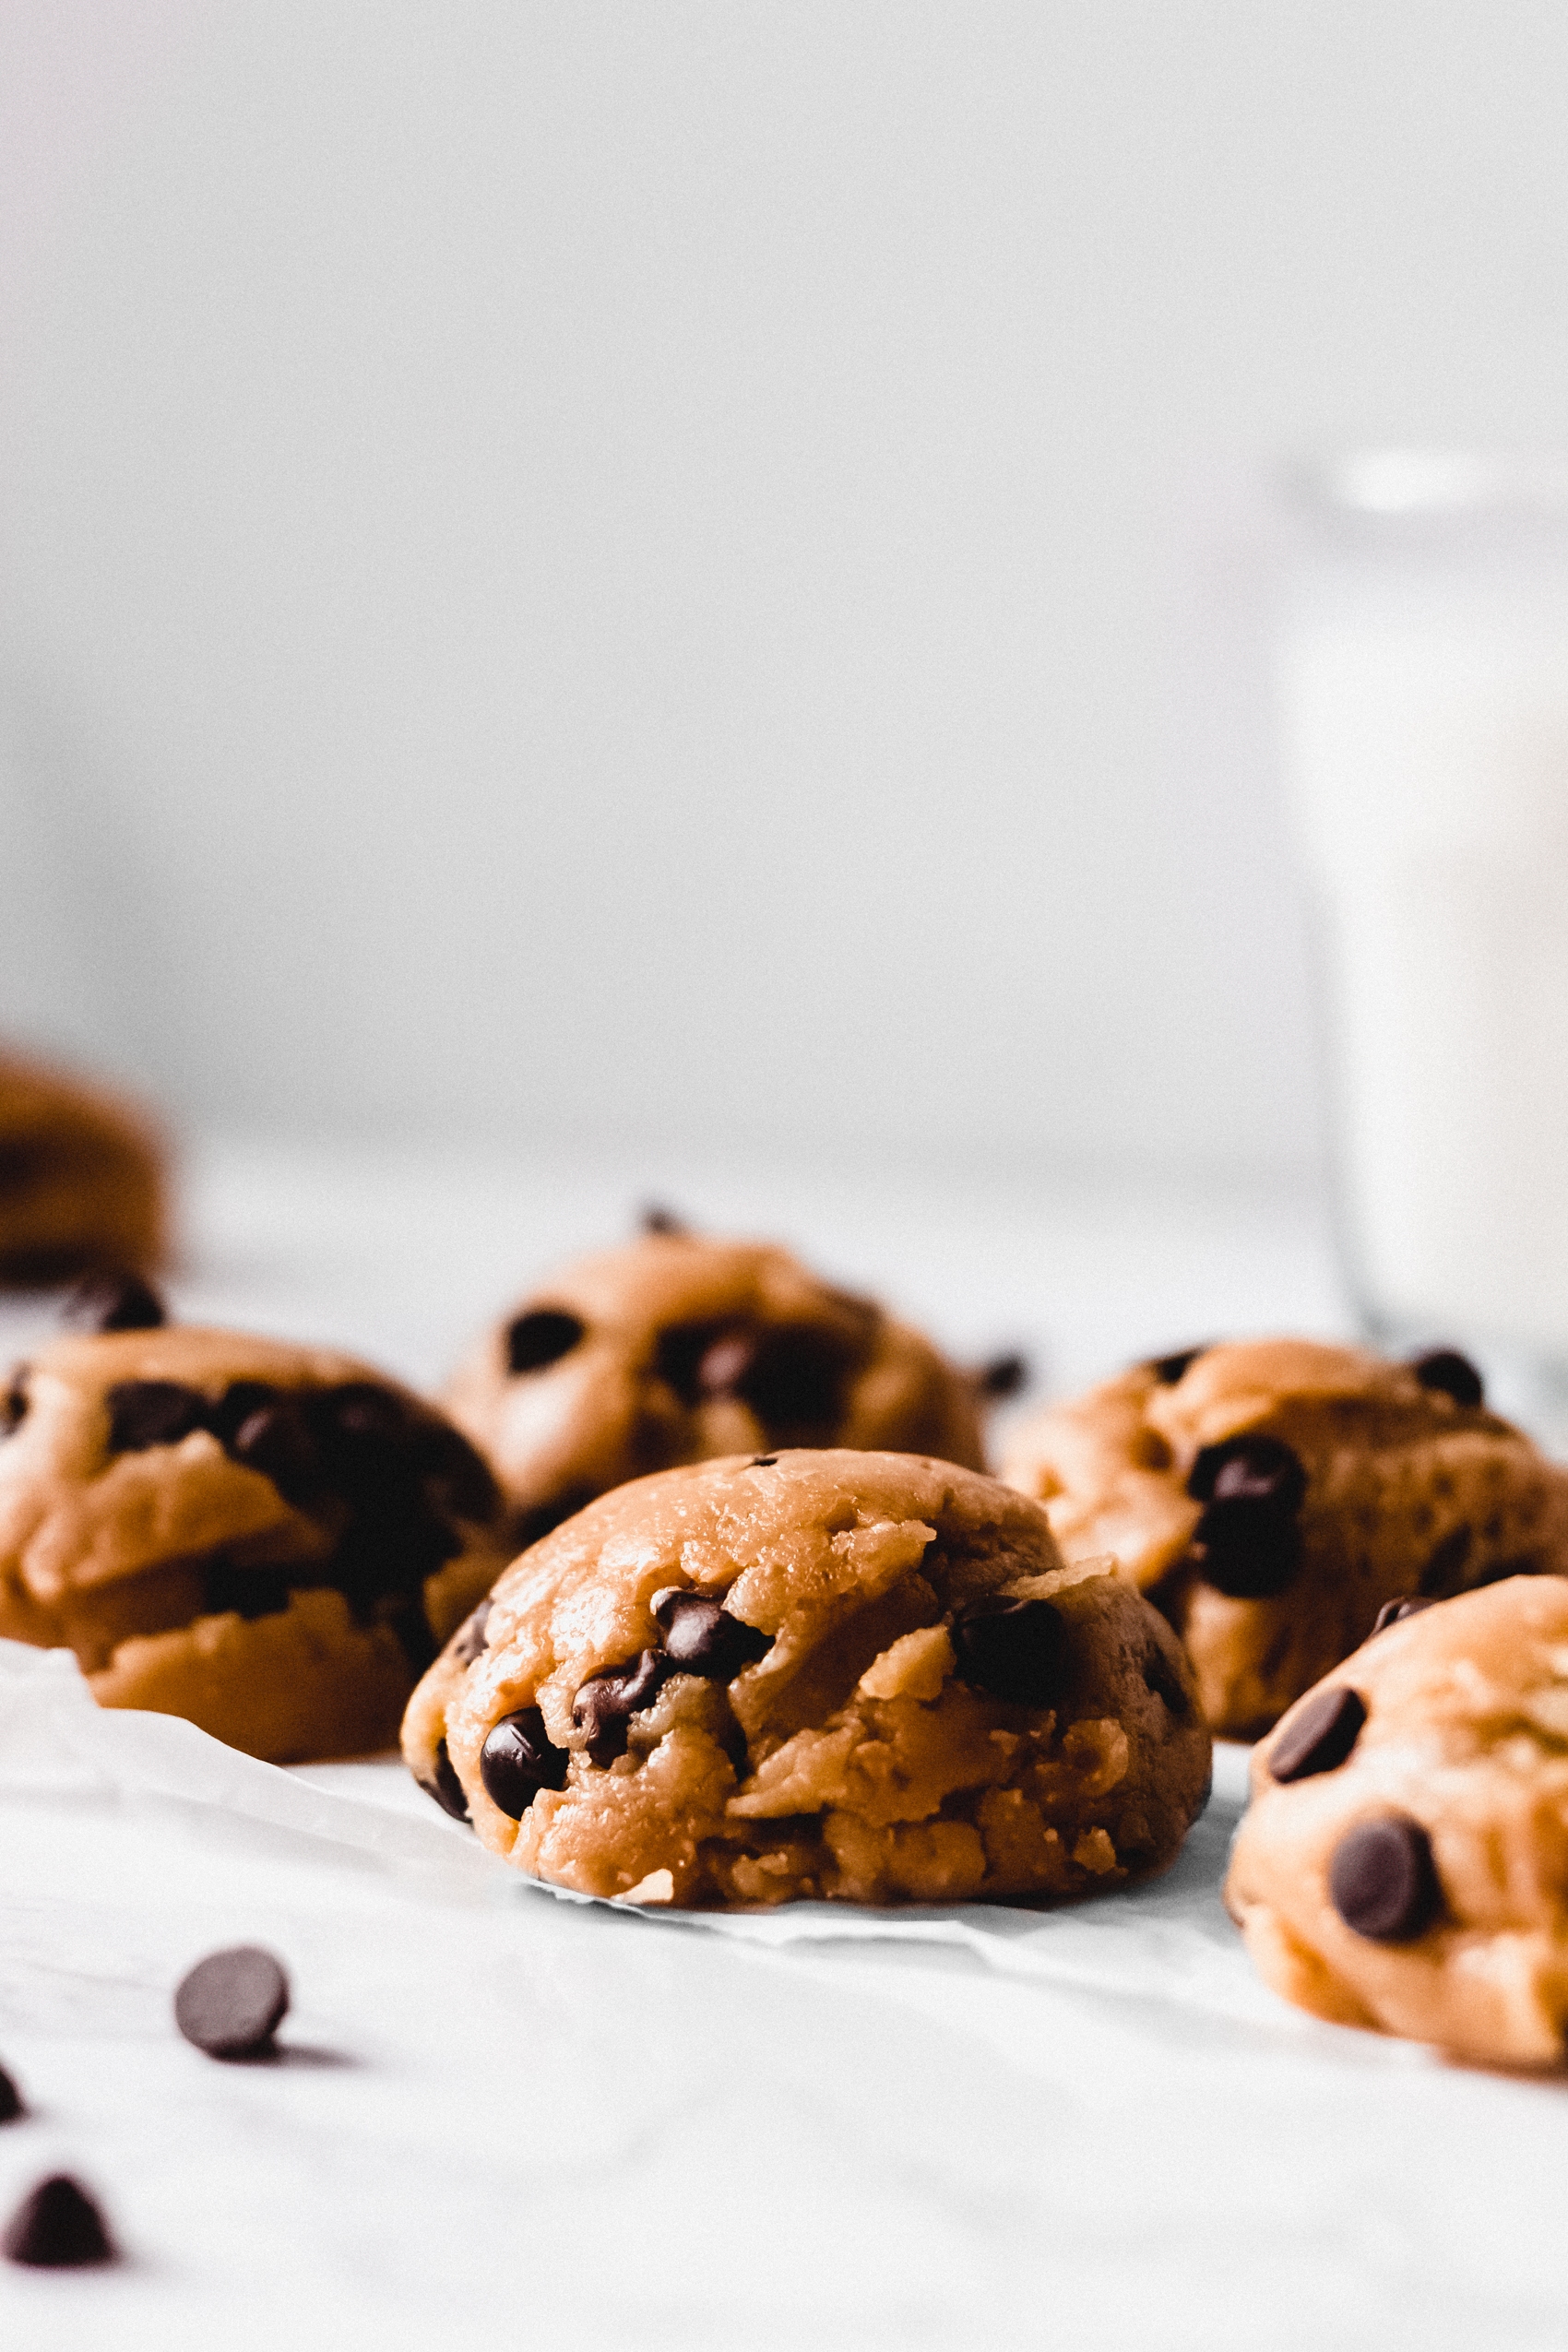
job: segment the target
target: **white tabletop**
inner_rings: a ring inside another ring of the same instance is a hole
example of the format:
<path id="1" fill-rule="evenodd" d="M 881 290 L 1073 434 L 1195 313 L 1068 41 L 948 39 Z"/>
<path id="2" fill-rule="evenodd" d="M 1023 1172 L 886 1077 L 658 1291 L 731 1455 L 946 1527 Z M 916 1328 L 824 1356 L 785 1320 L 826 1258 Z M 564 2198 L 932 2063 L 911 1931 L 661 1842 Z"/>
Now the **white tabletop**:
<path id="1" fill-rule="evenodd" d="M 126 2258 L 102 2274 L 0 2272 L 0 2345 L 11 2346 L 681 2347 L 1077 2345 L 1112 2347 L 1560 2346 L 1568 2335 L 1568 2272 L 1557 2233 L 1568 2137 L 1564 2085 L 1470 2073 L 1410 2046 L 1313 2023 L 1277 2002 L 1254 1978 L 1217 1892 L 1244 1784 L 1244 1752 L 1220 1749 L 1215 1799 L 1171 1873 L 1153 1886 L 1051 1914 L 980 1907 L 884 1917 L 812 1906 L 762 1920 L 683 1920 L 556 1899 L 491 1860 L 388 1764 L 275 1773 L 164 1718 L 98 1714 L 65 1657 L 0 1654 L 0 2051 L 33 2112 L 0 2132 L 0 2206 L 52 2169 L 75 2171 L 99 2193 Z M 889 1293 L 962 1352 L 1024 1340 L 1066 1385 L 1132 1352 L 1250 1327 L 1335 1328 L 1341 1311 L 1322 1230 L 1289 1201 L 915 1193 L 873 1174 L 807 1182 L 783 1172 L 522 1167 L 226 1150 L 196 1164 L 192 1257 L 175 1292 L 184 1313 L 343 1341 L 415 1379 L 437 1376 L 468 1334 L 543 1263 L 623 1227 L 629 1199 L 659 1193 L 712 1223 L 783 1232 L 836 1272 Z M 278 2063 L 222 2066 L 180 2042 L 168 2015 L 173 1983 L 206 1950 L 261 1941 L 287 1960 L 295 1991 Z M 27 1316 L 9 1310 L 0 1337 L 26 1340 Z"/>

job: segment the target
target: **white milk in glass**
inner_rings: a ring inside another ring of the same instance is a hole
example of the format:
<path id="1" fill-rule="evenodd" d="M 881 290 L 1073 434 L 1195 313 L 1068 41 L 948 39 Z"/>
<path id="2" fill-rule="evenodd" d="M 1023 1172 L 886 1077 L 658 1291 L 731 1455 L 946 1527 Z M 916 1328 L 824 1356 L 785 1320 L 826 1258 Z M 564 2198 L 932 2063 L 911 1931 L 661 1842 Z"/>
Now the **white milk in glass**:
<path id="1" fill-rule="evenodd" d="M 1321 920 L 1338 1179 L 1353 1278 L 1372 1330 L 1453 1335 L 1518 1350 L 1542 1365 L 1568 1366 L 1568 483 L 1554 468 L 1532 473 L 1393 457 L 1342 469 L 1341 500 L 1321 505 L 1295 576 L 1279 639 L 1278 674 L 1288 778 Z"/>

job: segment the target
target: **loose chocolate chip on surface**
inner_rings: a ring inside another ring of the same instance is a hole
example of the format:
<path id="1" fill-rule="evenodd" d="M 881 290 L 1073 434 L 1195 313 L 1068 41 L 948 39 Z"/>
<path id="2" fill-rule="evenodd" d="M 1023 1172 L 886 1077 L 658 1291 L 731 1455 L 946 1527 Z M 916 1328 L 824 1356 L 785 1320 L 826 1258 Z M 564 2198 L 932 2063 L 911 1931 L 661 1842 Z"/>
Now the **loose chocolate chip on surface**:
<path id="1" fill-rule="evenodd" d="M 145 1279 L 131 1271 L 114 1272 L 105 1270 L 83 1277 L 63 1308 L 63 1319 L 70 1327 L 101 1333 L 155 1328 L 164 1325 L 169 1318 L 161 1298 Z"/>
<path id="2" fill-rule="evenodd" d="M 510 1818 L 519 1820 L 542 1788 L 558 1789 L 564 1786 L 571 1752 L 551 1743 L 540 1708 L 527 1707 L 501 1718 L 487 1734 L 481 1754 L 481 1773 L 485 1790 L 497 1808 Z"/>
<path id="3" fill-rule="evenodd" d="M 1240 1600 L 1275 1598 L 1290 1584 L 1300 1565 L 1301 1547 L 1297 1517 L 1307 1487 L 1306 1472 L 1291 1446 L 1262 1432 L 1238 1436 L 1200 1450 L 1187 1482 L 1187 1494 L 1206 1503 L 1192 1541 L 1193 1557 L 1206 1583 L 1228 1597 Z"/>
<path id="4" fill-rule="evenodd" d="M 0 2123 L 19 2120 L 27 2110 L 13 2080 L 4 2068 L 0 2066 Z"/>
<path id="5" fill-rule="evenodd" d="M 466 1793 L 451 1762 L 446 1741 L 444 1738 L 436 1745 L 434 1780 L 420 1779 L 419 1786 L 454 1819 L 467 1823 L 470 1817 Z"/>
<path id="6" fill-rule="evenodd" d="M 629 1716 L 653 1703 L 669 1674 L 679 1669 L 663 1653 L 647 1647 L 636 1660 L 604 1671 L 584 1681 L 574 1699 L 572 1713 L 574 1727 L 588 1730 L 587 1752 L 595 1765 L 605 1766 L 626 1751 Z"/>
<path id="7" fill-rule="evenodd" d="M 1442 1909 L 1442 1893 L 1426 1830 L 1408 1815 L 1395 1814 L 1360 1823 L 1342 1837 L 1332 1857 L 1329 1878 L 1331 1898 L 1343 1921 L 1356 1933 L 1371 1941 L 1394 1942 L 1412 1941 L 1422 1933 Z"/>
<path id="8" fill-rule="evenodd" d="M 959 1679 L 1014 1704 L 1038 1708 L 1051 1707 L 1061 1698 L 1070 1662 L 1066 1628 L 1061 1612 L 1049 1600 L 993 1598 L 973 1604 L 956 1617 L 952 1631 Z"/>
<path id="9" fill-rule="evenodd" d="M 1161 1384 L 1175 1385 L 1182 1379 L 1193 1363 L 1208 1351 L 1211 1342 L 1199 1345 L 1150 1360 L 1149 1368 Z"/>
<path id="10" fill-rule="evenodd" d="M 197 1964 L 183 1978 L 174 1995 L 174 2019 L 184 2037 L 214 2057 L 231 2059 L 257 2054 L 267 2048 L 290 2003 L 289 1981 L 282 1966 L 272 1954 L 258 1947 L 245 1946 L 218 1951 Z"/>
<path id="11" fill-rule="evenodd" d="M 1016 1396 L 1027 1384 L 1030 1376 L 1030 1366 L 1028 1359 L 1019 1352 L 998 1355 L 981 1366 L 975 1376 L 978 1392 L 984 1397 L 998 1401 Z"/>
<path id="12" fill-rule="evenodd" d="M 453 1641 L 453 1654 L 465 1667 L 471 1666 L 484 1652 L 487 1645 L 486 1626 L 492 1602 L 487 1596 L 471 1613 L 459 1629 Z"/>
<path id="13" fill-rule="evenodd" d="M 1395 1597 L 1381 1607 L 1372 1627 L 1372 1633 L 1376 1634 L 1388 1627 L 1436 1605 L 1435 1598 L 1416 1595 Z"/>
<path id="14" fill-rule="evenodd" d="M 1289 1783 L 1336 1769 L 1350 1753 L 1367 1719 L 1367 1707 L 1360 1693 L 1348 1687 L 1336 1686 L 1315 1693 L 1294 1710 L 1277 1740 L 1268 1758 L 1268 1768 L 1275 1781 Z"/>
<path id="15" fill-rule="evenodd" d="M 586 1326 L 579 1317 L 567 1311 L 545 1308 L 529 1311 L 517 1317 L 508 1328 L 505 1340 L 507 1368 L 512 1375 L 520 1375 L 540 1370 L 560 1360 L 576 1347 L 585 1336 Z"/>
<path id="16" fill-rule="evenodd" d="M 113 2262 L 116 2252 L 100 2210 L 90 2195 L 68 2175 L 55 2175 L 39 2184 L 14 2212 L 0 2240 L 5 2254 L 12 2263 L 40 2268 L 82 2267 Z"/>
<path id="17" fill-rule="evenodd" d="M 1484 1403 L 1484 1383 L 1477 1368 L 1461 1352 L 1448 1348 L 1427 1351 L 1411 1360 L 1409 1367 L 1423 1388 L 1449 1396 L 1458 1406 L 1478 1408 Z"/>
<path id="18" fill-rule="evenodd" d="M 746 1667 L 760 1660 L 772 1646 L 774 1637 L 737 1618 L 713 1599 L 680 1588 L 666 1588 L 653 1596 L 652 1610 L 665 1635 L 665 1654 L 681 1670 L 720 1682 L 730 1682 Z"/>
<path id="19" fill-rule="evenodd" d="M 119 1383 L 110 1388 L 106 1398 L 110 1413 L 109 1446 L 112 1452 L 138 1451 L 177 1443 L 207 1424 L 208 1400 L 199 1392 L 174 1382 L 151 1380 Z"/>

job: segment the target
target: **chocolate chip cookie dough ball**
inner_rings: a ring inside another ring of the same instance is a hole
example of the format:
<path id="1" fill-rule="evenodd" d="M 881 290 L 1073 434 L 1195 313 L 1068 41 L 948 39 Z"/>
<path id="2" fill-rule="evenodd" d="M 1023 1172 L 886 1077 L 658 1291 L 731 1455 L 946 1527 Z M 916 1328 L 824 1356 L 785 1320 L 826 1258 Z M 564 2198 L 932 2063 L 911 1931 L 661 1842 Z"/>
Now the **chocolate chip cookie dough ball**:
<path id="1" fill-rule="evenodd" d="M 0 1284 L 47 1286 L 96 1267 L 155 1268 L 163 1256 L 166 1241 L 163 1148 L 150 1123 L 130 1104 L 44 1066 L 6 1054 L 0 1055 Z"/>
<path id="2" fill-rule="evenodd" d="M 1283 1339 L 1206 1348 L 1140 1365 L 1070 1403 L 1051 1408 L 1016 1432 L 1002 1475 L 1043 1502 L 1057 1537 L 1070 1552 L 1111 1551 L 1124 1576 L 1150 1596 L 1182 1634 L 1196 1667 L 1205 1711 L 1215 1730 L 1245 1739 L 1265 1732 L 1290 1703 L 1365 1638 L 1384 1603 L 1407 1591 L 1439 1598 L 1514 1574 L 1568 1571 L 1568 1476 L 1518 1431 L 1484 1408 L 1479 1377 L 1464 1358 L 1444 1350 L 1403 1365 L 1358 1349 Z"/>
<path id="3" fill-rule="evenodd" d="M 1042 1512 L 994 1480 L 924 1457 L 833 1449 L 715 1461 L 645 1478 L 600 1500 L 519 1558 L 420 1685 L 404 1721 L 404 1754 L 429 1792 L 521 1869 L 587 1893 L 688 1905 L 758 1905 L 818 1896 L 878 1904 L 1084 1894 L 1164 1868 L 1206 1796 L 1210 1752 L 1189 1667 L 1170 1629 L 1129 1586 L 1097 1567 L 1064 1568 Z"/>
<path id="4" fill-rule="evenodd" d="M 429 1407 L 349 1359 L 326 1351 L 201 1329 L 130 1328 L 59 1339 L 12 1377 L 0 1410 L 0 1637 L 74 1649 L 101 1704 L 180 1714 L 234 1746 L 279 1762 L 362 1752 L 390 1742 L 415 1679 L 505 1563 L 493 1530 L 499 1504 L 488 1469 L 465 1439 Z"/>
<path id="5" fill-rule="evenodd" d="M 1400 1614 L 1294 1706 L 1253 1759 L 1253 1803 L 1237 1835 L 1225 1895 L 1261 1975 L 1283 1997 L 1323 2017 L 1433 2043 L 1471 2061 L 1515 2066 L 1556 2065 L 1568 2052 L 1568 1581 L 1519 1578 Z"/>
<path id="6" fill-rule="evenodd" d="M 982 1467 L 979 1404 L 984 1380 L 952 1368 L 920 1334 L 890 1318 L 873 1303 L 830 1288 L 778 1247 L 712 1241 L 680 1230 L 656 1229 L 636 1244 L 584 1259 L 564 1269 L 487 1336 L 453 1383 L 445 1400 L 453 1417 L 492 1461 L 505 1494 L 517 1543 L 530 1542 L 609 1488 L 663 1467 L 724 1455 L 793 1446 L 896 1447 Z"/>

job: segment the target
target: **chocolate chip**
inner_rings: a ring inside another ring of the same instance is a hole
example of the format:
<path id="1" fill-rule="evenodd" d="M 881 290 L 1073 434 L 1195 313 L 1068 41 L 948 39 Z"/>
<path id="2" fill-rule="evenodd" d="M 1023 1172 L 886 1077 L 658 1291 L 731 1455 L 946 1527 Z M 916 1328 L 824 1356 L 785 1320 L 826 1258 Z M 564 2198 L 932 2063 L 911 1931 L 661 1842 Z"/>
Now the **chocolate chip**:
<path id="1" fill-rule="evenodd" d="M 735 1331 L 720 1335 L 705 1348 L 695 1371 L 695 1386 L 702 1396 L 717 1396 L 733 1393 L 755 1362 L 758 1342 L 749 1332 Z"/>
<path id="2" fill-rule="evenodd" d="M 1274 1598 L 1289 1586 L 1300 1567 L 1301 1545 L 1297 1517 L 1306 1489 L 1306 1474 L 1299 1458 L 1288 1444 L 1262 1432 L 1229 1439 L 1200 1450 L 1187 1482 L 1188 1494 L 1207 1503 L 1193 1538 L 1192 1555 L 1206 1583 L 1228 1597 L 1243 1600 Z"/>
<path id="3" fill-rule="evenodd" d="M 135 1272 L 104 1270 L 84 1276 L 64 1305 L 63 1319 L 69 1326 L 98 1333 L 156 1328 L 164 1325 L 168 1319 L 163 1301 L 148 1282 Z"/>
<path id="4" fill-rule="evenodd" d="M 1396 1814 L 1360 1823 L 1340 1839 L 1332 1858 L 1329 1878 L 1331 1898 L 1343 1921 L 1359 1936 L 1383 1942 L 1409 1942 L 1421 1934 L 1442 1909 L 1442 1893 L 1426 1829 L 1408 1815 Z"/>
<path id="5" fill-rule="evenodd" d="M 849 1359 L 842 1342 L 832 1334 L 803 1325 L 785 1326 L 761 1333 L 750 1362 L 734 1383 L 734 1391 L 769 1431 L 783 1434 L 827 1433 L 839 1418 Z"/>
<path id="6" fill-rule="evenodd" d="M 326 1473 L 319 1448 L 301 1401 L 281 1396 L 257 1404 L 237 1425 L 228 1442 L 228 1449 L 237 1461 L 268 1478 L 285 1500 L 297 1504 L 319 1491 Z M 235 1396 L 232 1389 L 224 1404 Z"/>
<path id="7" fill-rule="evenodd" d="M 1436 1605 L 1435 1598 L 1413 1595 L 1392 1598 L 1381 1607 L 1372 1627 L 1372 1633 L 1376 1634 L 1394 1623 L 1398 1622 Z"/>
<path id="8" fill-rule="evenodd" d="M 501 1812 L 518 1821 L 541 1789 L 559 1789 L 564 1786 L 571 1752 L 550 1742 L 540 1709 L 529 1706 L 504 1716 L 493 1725 L 484 1741 L 481 1757 L 481 1775 L 487 1794 Z"/>
<path id="9" fill-rule="evenodd" d="M 116 2259 L 116 2251 L 99 2207 L 89 2194 L 69 2176 L 56 2174 L 39 2184 L 14 2212 L 0 2240 L 5 2254 L 12 2263 L 40 2268 L 73 2268 L 107 2263 Z"/>
<path id="10" fill-rule="evenodd" d="M 505 1339 L 507 1369 L 512 1375 L 528 1374 L 554 1363 L 576 1347 L 585 1336 L 586 1326 L 580 1318 L 568 1311 L 544 1308 L 528 1311 L 516 1318 L 508 1327 Z"/>
<path id="11" fill-rule="evenodd" d="M 1468 1524 L 1462 1524 L 1438 1543 L 1428 1561 L 1419 1583 L 1420 1594 L 1431 1598 L 1448 1598 L 1460 1582 L 1472 1545 L 1472 1531 Z"/>
<path id="12" fill-rule="evenodd" d="M 283 1394 L 273 1384 L 253 1379 L 242 1379 L 229 1384 L 217 1400 L 208 1408 L 207 1425 L 229 1452 L 232 1452 L 235 1435 L 246 1420 L 264 1407 L 280 1401 Z"/>
<path id="13" fill-rule="evenodd" d="M 1335 1770 L 1348 1757 L 1367 1719 L 1367 1705 L 1358 1692 L 1346 1686 L 1336 1686 L 1314 1693 L 1293 1710 L 1268 1755 L 1268 1768 L 1275 1781 L 1288 1783 Z"/>
<path id="14" fill-rule="evenodd" d="M 1060 1611 L 1048 1599 L 994 1598 L 973 1604 L 956 1616 L 952 1631 L 959 1679 L 1012 1703 L 1039 1709 L 1053 1706 L 1061 1698 L 1070 1661 L 1065 1622 Z"/>
<path id="15" fill-rule="evenodd" d="M 1160 1698 L 1172 1716 L 1179 1720 L 1185 1720 L 1192 1713 L 1192 1701 L 1176 1666 L 1157 1645 L 1151 1643 L 1143 1661 L 1142 1672 L 1146 1687 Z"/>
<path id="16" fill-rule="evenodd" d="M 117 1383 L 106 1394 L 110 1415 L 109 1450 L 123 1453 L 176 1443 L 207 1423 L 208 1400 L 199 1392 L 174 1382 L 146 1380 Z"/>
<path id="17" fill-rule="evenodd" d="M 469 1822 L 469 1812 L 466 1793 L 451 1762 L 446 1741 L 444 1737 L 437 1742 L 434 1779 L 420 1778 L 419 1786 L 453 1818 L 462 1823 Z"/>
<path id="18" fill-rule="evenodd" d="M 749 1467 L 777 1467 L 779 1457 L 776 1453 L 754 1456 Z"/>
<path id="19" fill-rule="evenodd" d="M 576 1693 L 572 1709 L 573 1727 L 588 1730 L 586 1751 L 593 1764 L 603 1767 L 626 1751 L 629 1716 L 653 1703 L 664 1681 L 676 1668 L 662 1653 L 647 1647 L 635 1661 L 605 1670 L 585 1681 Z"/>
<path id="20" fill-rule="evenodd" d="M 639 1213 L 639 1224 L 646 1234 L 656 1237 L 684 1236 L 692 1230 L 689 1223 L 664 1205 L 651 1203 L 645 1206 Z"/>
<path id="21" fill-rule="evenodd" d="M 1479 1408 L 1484 1403 L 1484 1383 L 1479 1371 L 1465 1355 L 1452 1348 L 1438 1348 L 1422 1353 L 1410 1360 L 1409 1368 L 1424 1389 L 1447 1395 L 1461 1408 Z"/>
<path id="22" fill-rule="evenodd" d="M 0 2066 L 0 2124 L 20 2119 L 25 2113 L 25 2107 L 14 2081 L 4 2068 Z"/>
<path id="23" fill-rule="evenodd" d="M 290 1598 L 290 1571 L 279 1565 L 238 1564 L 220 1553 L 207 1563 L 204 1573 L 203 1608 L 206 1614 L 236 1613 L 249 1622 L 287 1610 Z"/>
<path id="24" fill-rule="evenodd" d="M 1182 1380 L 1193 1363 L 1208 1351 L 1212 1343 L 1205 1343 L 1150 1360 L 1148 1368 L 1161 1384 L 1175 1385 Z"/>
<path id="25" fill-rule="evenodd" d="M 976 1388 L 981 1396 L 997 1401 L 1014 1396 L 1027 1385 L 1030 1373 L 1028 1360 L 1020 1353 L 1008 1353 L 995 1357 L 980 1366 L 974 1376 Z"/>
<path id="26" fill-rule="evenodd" d="M 174 1996 L 174 2019 L 183 2037 L 215 2058 L 232 2059 L 254 2055 L 267 2048 L 290 2003 L 289 1981 L 282 1966 L 271 1954 L 258 1947 L 243 1946 L 218 1951 L 196 1965 L 183 1978 Z"/>
<path id="27" fill-rule="evenodd" d="M 436 1485 L 454 1512 L 468 1519 L 489 1521 L 499 1503 L 499 1491 L 491 1469 L 475 1446 L 452 1424 L 434 1417 L 417 1431 L 416 1449 L 418 1460 L 426 1478 Z"/>
<path id="28" fill-rule="evenodd" d="M 454 1638 L 452 1645 L 454 1657 L 466 1668 L 472 1665 L 484 1652 L 487 1646 L 486 1625 L 492 1603 L 488 1596 L 470 1614 Z"/>
<path id="29" fill-rule="evenodd" d="M 653 1596 L 652 1610 L 665 1634 L 665 1654 L 680 1670 L 727 1684 L 746 1667 L 758 1661 L 772 1646 L 774 1637 L 727 1611 L 716 1600 L 679 1588 L 666 1588 Z"/>
<path id="30" fill-rule="evenodd" d="M 29 1399 L 25 1384 L 26 1372 L 24 1369 L 14 1375 L 0 1398 L 0 1437 L 8 1436 L 18 1427 L 25 1417 L 29 1407 Z"/>

